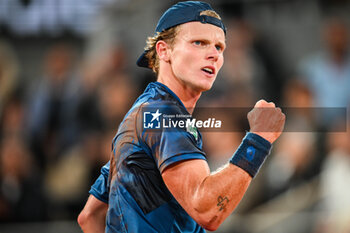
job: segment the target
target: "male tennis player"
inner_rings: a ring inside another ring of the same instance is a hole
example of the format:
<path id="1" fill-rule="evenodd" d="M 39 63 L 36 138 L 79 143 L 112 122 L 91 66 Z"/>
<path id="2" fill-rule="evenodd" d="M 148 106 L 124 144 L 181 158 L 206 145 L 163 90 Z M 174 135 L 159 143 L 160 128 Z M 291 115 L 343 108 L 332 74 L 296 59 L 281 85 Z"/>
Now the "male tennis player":
<path id="1" fill-rule="evenodd" d="M 148 39 L 146 49 L 137 62 L 139 66 L 151 68 L 157 74 L 157 82 L 149 84 L 145 91 L 136 101 L 123 120 L 113 141 L 113 145 L 108 183 L 102 174 L 103 185 L 107 183 L 109 192 L 105 232 L 165 232 L 205 232 L 205 230 L 216 230 L 220 225 L 232 212 L 241 200 L 251 181 L 268 155 L 272 144 L 280 135 L 284 126 L 285 116 L 274 104 L 261 100 L 257 102 L 254 108 L 248 115 L 250 130 L 243 139 L 241 144 L 225 167 L 211 175 L 203 150 L 201 134 L 196 128 L 182 127 L 178 124 L 170 129 L 161 128 L 162 117 L 189 115 L 203 92 L 210 89 L 223 63 L 223 52 L 225 48 L 225 36 L 226 30 L 219 15 L 206 3 L 195 1 L 179 2 L 169 8 L 161 17 L 156 28 L 156 35 Z M 97 200 L 93 190 L 89 199 L 81 215 L 84 216 L 85 209 L 93 210 L 98 206 L 106 209 L 106 204 Z M 259 108 L 268 108 L 270 111 L 260 111 Z M 84 222 L 78 220 L 85 231 Z"/>

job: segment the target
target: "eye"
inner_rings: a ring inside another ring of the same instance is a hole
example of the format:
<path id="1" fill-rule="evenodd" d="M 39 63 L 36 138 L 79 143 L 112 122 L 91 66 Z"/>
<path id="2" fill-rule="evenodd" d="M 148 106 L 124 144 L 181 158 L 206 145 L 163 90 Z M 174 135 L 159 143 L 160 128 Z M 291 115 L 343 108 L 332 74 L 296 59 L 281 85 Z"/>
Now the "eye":
<path id="1" fill-rule="evenodd" d="M 194 41 L 193 44 L 199 46 L 203 44 L 203 42 L 201 41 Z"/>
<path id="2" fill-rule="evenodd" d="M 216 47 L 217 51 L 222 51 L 223 50 L 222 46 L 218 45 L 214 46 Z"/>

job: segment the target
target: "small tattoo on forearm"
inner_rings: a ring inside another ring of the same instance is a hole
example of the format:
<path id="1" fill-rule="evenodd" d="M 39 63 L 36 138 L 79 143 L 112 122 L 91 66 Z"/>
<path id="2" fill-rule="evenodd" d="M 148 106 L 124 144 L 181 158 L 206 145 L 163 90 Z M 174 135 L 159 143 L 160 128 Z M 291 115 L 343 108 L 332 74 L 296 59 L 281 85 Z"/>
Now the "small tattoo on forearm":
<path id="1" fill-rule="evenodd" d="M 225 209 L 226 205 L 229 201 L 230 200 L 226 197 L 219 196 L 217 200 L 218 201 L 217 206 L 219 207 L 219 211 L 223 211 L 221 210 Z"/>

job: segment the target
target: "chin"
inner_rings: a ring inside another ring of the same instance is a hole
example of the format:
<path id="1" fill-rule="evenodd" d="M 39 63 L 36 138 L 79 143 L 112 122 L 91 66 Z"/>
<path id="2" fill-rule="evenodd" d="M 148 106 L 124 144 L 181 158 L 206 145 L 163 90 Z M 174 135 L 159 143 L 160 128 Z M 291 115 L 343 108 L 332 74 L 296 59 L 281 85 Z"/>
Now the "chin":
<path id="1" fill-rule="evenodd" d="M 210 80 L 200 80 L 200 82 L 198 82 L 199 80 L 197 82 L 193 81 L 191 82 L 187 82 L 187 85 L 193 89 L 194 90 L 198 92 L 203 92 L 207 91 L 211 89 L 213 85 L 213 81 L 212 80 L 208 81 Z"/>
<path id="2" fill-rule="evenodd" d="M 211 89 L 213 85 L 214 82 L 212 80 L 211 82 L 207 82 L 203 84 L 203 91 L 207 91 Z"/>
<path id="3" fill-rule="evenodd" d="M 203 92 L 207 91 L 211 89 L 213 84 L 211 83 L 212 84 L 208 84 L 198 85 L 196 89 L 201 92 Z"/>
<path id="4" fill-rule="evenodd" d="M 209 88 L 203 89 L 202 92 L 208 91 L 212 88 L 210 86 Z"/>

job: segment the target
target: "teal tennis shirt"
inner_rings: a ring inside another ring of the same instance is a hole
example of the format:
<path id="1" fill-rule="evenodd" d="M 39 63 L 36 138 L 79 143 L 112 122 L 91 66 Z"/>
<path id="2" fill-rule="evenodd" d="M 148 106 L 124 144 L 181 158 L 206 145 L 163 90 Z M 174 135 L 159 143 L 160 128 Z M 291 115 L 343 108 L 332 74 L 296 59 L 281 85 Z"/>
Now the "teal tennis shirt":
<path id="1" fill-rule="evenodd" d="M 180 127 L 179 124 L 169 123 L 182 120 L 186 121 L 186 116 L 190 115 L 178 97 L 167 87 L 158 82 L 149 84 L 145 91 L 136 101 L 124 118 L 112 143 L 112 154 L 110 162 L 101 169 L 102 174 L 91 188 L 90 193 L 102 201 L 108 201 L 109 207 L 106 219 L 106 232 L 111 233 L 121 232 L 144 233 L 198 232 L 205 233 L 204 229 L 194 221 L 178 203 L 164 184 L 161 174 L 168 166 L 177 162 L 192 159 L 201 159 L 206 160 L 205 154 L 202 150 L 202 136 L 196 128 Z M 106 171 L 109 164 L 110 170 L 108 180 Z"/>

